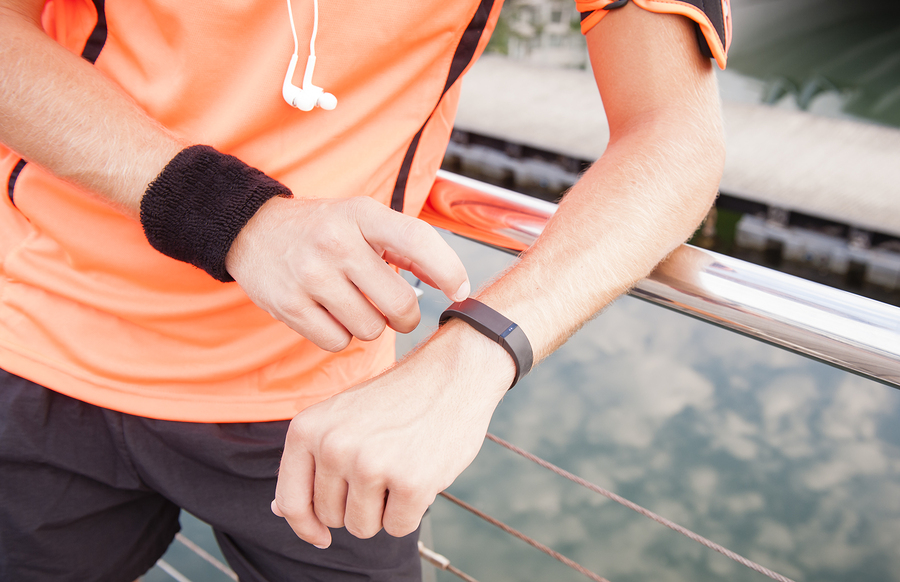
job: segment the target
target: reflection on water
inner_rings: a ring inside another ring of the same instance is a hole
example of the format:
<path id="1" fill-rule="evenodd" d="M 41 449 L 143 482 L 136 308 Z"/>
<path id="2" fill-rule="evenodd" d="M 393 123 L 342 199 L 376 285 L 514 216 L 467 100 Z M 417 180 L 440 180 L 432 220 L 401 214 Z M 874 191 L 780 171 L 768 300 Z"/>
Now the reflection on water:
<path id="1" fill-rule="evenodd" d="M 797 581 L 900 580 L 900 479 L 900 392 L 626 296 L 613 305 L 525 379 L 503 400 L 490 427 L 494 433 L 586 478 L 627 497 Z M 656 580 L 761 580 L 765 578 L 641 516 L 578 487 L 488 442 L 472 465 L 449 491 L 616 582 Z M 439 498 L 432 510 L 436 549 L 481 581 L 582 580 L 582 577 Z M 486 280 L 510 262 L 510 256 L 453 237 L 474 282 Z M 401 341 L 401 352 L 425 335 L 448 301 L 430 289 L 422 299 L 423 326 Z M 438 580 L 456 580 L 441 572 Z"/>

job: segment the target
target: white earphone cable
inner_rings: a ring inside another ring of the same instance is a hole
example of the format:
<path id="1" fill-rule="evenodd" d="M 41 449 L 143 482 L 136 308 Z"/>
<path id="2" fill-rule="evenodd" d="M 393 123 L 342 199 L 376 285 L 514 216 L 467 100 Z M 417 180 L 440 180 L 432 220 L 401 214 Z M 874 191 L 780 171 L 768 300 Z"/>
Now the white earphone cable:
<path id="1" fill-rule="evenodd" d="M 292 13 L 291 0 L 287 0 L 287 5 L 293 38 L 294 44 L 294 55 L 298 55 L 298 40 L 296 30 Z"/>
<path id="2" fill-rule="evenodd" d="M 315 42 L 317 34 L 318 20 L 318 0 L 313 0 L 314 8 L 314 18 L 313 29 L 310 41 L 310 56 L 315 57 Z M 294 44 L 294 55 L 298 55 L 299 50 L 299 46 L 297 34 L 292 11 L 291 0 L 287 0 L 287 6 L 289 14 L 291 28 Z"/>
<path id="3" fill-rule="evenodd" d="M 318 0 L 314 0 L 314 20 L 313 29 L 310 40 L 310 55 L 315 57 L 315 42 L 317 34 L 318 22 Z"/>

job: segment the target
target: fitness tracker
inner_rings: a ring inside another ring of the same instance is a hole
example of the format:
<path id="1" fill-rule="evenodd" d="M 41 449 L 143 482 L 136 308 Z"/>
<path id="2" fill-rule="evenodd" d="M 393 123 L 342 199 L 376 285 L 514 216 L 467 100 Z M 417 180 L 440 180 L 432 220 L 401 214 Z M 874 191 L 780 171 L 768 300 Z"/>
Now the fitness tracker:
<path id="1" fill-rule="evenodd" d="M 439 321 L 441 325 L 453 317 L 461 319 L 485 336 L 503 347 L 512 358 L 516 369 L 516 375 L 510 389 L 523 377 L 529 372 L 533 364 L 533 353 L 531 345 L 523 330 L 516 324 L 498 312 L 473 298 L 469 298 L 461 302 L 454 303 L 443 312 Z"/>

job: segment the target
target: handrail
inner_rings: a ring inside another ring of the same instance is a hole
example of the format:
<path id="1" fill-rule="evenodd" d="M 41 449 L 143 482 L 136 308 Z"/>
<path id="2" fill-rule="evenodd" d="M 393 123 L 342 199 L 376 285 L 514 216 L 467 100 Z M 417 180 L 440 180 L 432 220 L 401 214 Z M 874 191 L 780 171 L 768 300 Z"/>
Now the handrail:
<path id="1" fill-rule="evenodd" d="M 896 307 L 690 245 L 681 245 L 645 279 L 639 282 L 629 293 L 634 296 L 895 387 L 900 389 L 900 308 Z M 441 171 L 420 217 L 433 225 L 481 242 L 512 251 L 521 251 L 534 242 L 555 210 L 557 205 L 471 179 Z"/>

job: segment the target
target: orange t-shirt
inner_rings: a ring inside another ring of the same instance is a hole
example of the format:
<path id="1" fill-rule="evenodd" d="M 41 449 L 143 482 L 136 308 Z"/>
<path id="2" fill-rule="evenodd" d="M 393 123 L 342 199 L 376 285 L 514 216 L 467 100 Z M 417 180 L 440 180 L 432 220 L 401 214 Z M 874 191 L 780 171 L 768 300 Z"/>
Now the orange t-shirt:
<path id="1" fill-rule="evenodd" d="M 335 111 L 298 112 L 283 101 L 280 88 L 294 47 L 285 1 L 265 0 L 182 2 L 175 0 L 49 0 L 42 21 L 48 34 L 74 53 L 82 55 L 125 90 L 151 116 L 191 142 L 207 144 L 239 158 L 287 185 L 297 196 L 336 197 L 369 196 L 406 213 L 417 216 L 429 192 L 449 138 L 457 104 L 460 76 L 483 50 L 499 14 L 501 0 L 381 0 L 374 2 L 323 0 L 320 4 L 314 82 L 339 98 Z M 61 181 L 0 145 L 0 176 L 8 177 L 9 196 L 0 196 L 0 367 L 52 389 L 93 404 L 141 416 L 199 422 L 235 422 L 289 419 L 302 409 L 372 376 L 394 362 L 394 343 L 390 330 L 373 342 L 354 341 L 341 353 L 324 352 L 252 304 L 236 283 L 220 283 L 198 269 L 162 255 L 149 246 L 139 225 L 93 195 Z M 312 1 L 293 0 L 293 12 L 301 49 L 295 84 L 299 84 L 313 23 Z"/>

